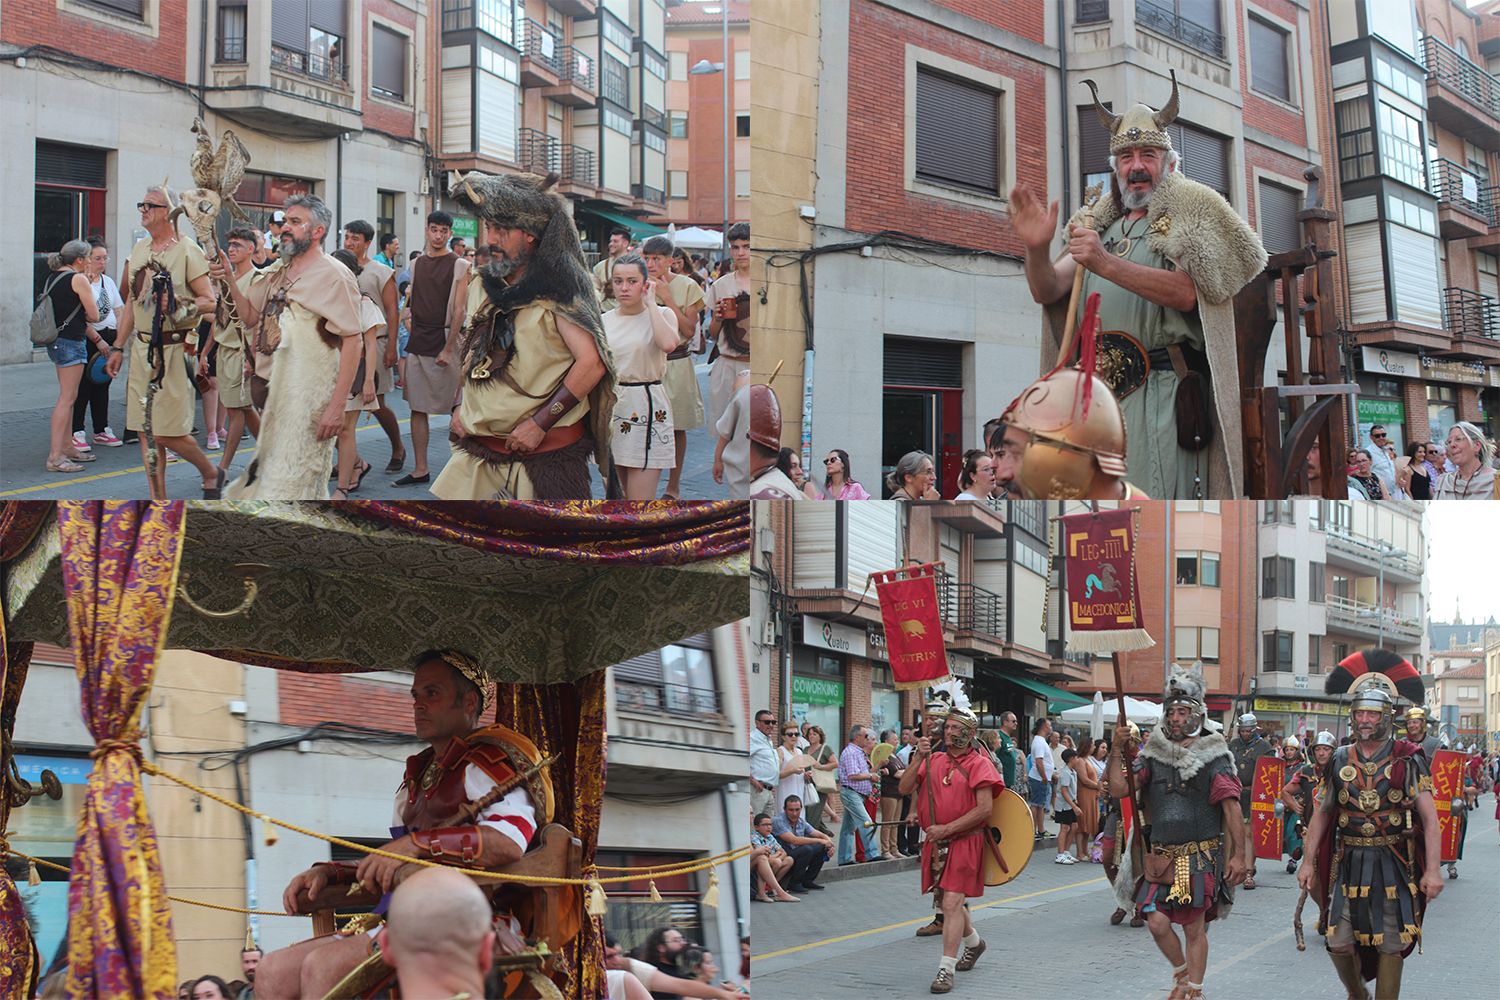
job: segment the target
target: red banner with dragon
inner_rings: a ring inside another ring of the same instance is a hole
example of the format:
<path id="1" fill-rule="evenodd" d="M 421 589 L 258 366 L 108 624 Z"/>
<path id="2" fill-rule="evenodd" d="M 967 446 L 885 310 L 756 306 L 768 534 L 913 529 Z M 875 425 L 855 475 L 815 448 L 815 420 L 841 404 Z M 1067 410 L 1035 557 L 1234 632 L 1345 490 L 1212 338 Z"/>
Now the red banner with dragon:
<path id="1" fill-rule="evenodd" d="M 1154 644 L 1141 621 L 1135 568 L 1134 509 L 1091 512 L 1059 518 L 1065 561 L 1068 603 L 1069 647 L 1079 652 L 1114 652 L 1146 648 Z"/>

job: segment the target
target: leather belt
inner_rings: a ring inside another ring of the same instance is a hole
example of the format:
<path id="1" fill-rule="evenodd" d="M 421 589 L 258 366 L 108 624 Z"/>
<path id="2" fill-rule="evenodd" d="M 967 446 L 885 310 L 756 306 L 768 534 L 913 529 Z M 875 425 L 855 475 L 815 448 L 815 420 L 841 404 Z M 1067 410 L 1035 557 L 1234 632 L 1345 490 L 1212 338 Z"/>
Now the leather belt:
<path id="1" fill-rule="evenodd" d="M 505 455 L 530 455 L 554 451 L 572 444 L 581 439 L 585 432 L 584 422 L 549 429 L 537 447 L 527 452 L 514 452 L 508 444 L 508 437 L 502 436 L 468 435 L 469 439 L 492 451 Z"/>
<path id="2" fill-rule="evenodd" d="M 650 386 L 662 384 L 660 380 L 654 380 L 652 381 L 621 381 L 616 384 L 622 386 Z"/>
<path id="3" fill-rule="evenodd" d="M 1388 846 L 1396 844 L 1408 839 L 1409 835 L 1404 833 L 1381 836 L 1366 837 L 1362 836 L 1343 836 L 1339 839 L 1344 846 L 1361 847 Z"/>
<path id="4" fill-rule="evenodd" d="M 162 336 L 165 343 L 169 345 L 182 343 L 194 328 L 185 328 L 178 330 L 163 331 Z M 149 332 L 136 331 L 135 336 L 144 344 L 150 345 L 151 336 Z"/>
<path id="5" fill-rule="evenodd" d="M 1182 844 L 1153 844 L 1151 849 L 1153 853 L 1171 858 L 1181 857 L 1210 851 L 1220 846 L 1220 838 Z"/>
<path id="6" fill-rule="evenodd" d="M 685 344 L 675 349 L 667 355 L 667 360 L 678 360 L 690 357 L 689 345 Z"/>

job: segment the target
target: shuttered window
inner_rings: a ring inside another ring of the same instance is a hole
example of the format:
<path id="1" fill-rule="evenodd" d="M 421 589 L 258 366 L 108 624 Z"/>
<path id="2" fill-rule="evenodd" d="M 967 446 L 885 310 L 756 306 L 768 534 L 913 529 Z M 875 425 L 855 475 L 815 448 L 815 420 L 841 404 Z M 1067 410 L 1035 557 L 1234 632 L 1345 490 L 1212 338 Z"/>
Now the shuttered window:
<path id="1" fill-rule="evenodd" d="M 916 175 L 918 179 L 972 189 L 993 195 L 999 195 L 1001 169 L 999 142 L 1000 92 L 918 66 L 916 75 L 915 136 Z"/>
<path id="2" fill-rule="evenodd" d="M 1229 200 L 1230 194 L 1228 157 L 1228 140 L 1222 137 L 1187 124 L 1175 122 L 1167 126 L 1167 131 L 1181 159 L 1181 169 L 1184 175 L 1212 188 Z"/>
<path id="3" fill-rule="evenodd" d="M 963 388 L 961 345 L 936 341 L 887 338 L 884 343 L 884 381 L 887 386 L 906 386 L 930 388 Z"/>
<path id="4" fill-rule="evenodd" d="M 89 5 L 107 10 L 113 13 L 124 15 L 138 19 L 143 19 L 144 5 L 144 0 L 85 0 Z"/>
<path id="5" fill-rule="evenodd" d="M 1252 89 L 1284 101 L 1290 101 L 1290 85 L 1287 62 L 1287 34 L 1282 30 L 1252 16 L 1249 20 L 1248 40 L 1250 53 Z"/>
<path id="6" fill-rule="evenodd" d="M 43 141 L 37 141 L 36 146 L 36 183 L 73 187 L 104 189 L 106 185 L 106 151 Z"/>
<path id="7" fill-rule="evenodd" d="M 1077 108 L 1079 131 L 1080 163 L 1082 188 L 1086 189 L 1091 184 L 1102 183 L 1102 193 L 1107 196 L 1110 190 L 1109 177 L 1109 150 L 1110 134 L 1099 121 L 1095 108 L 1091 105 L 1082 105 Z M 1106 101 L 1105 108 L 1112 108 L 1111 104 Z"/>
<path id="8" fill-rule="evenodd" d="M 718 694 L 714 677 L 711 635 L 700 633 L 658 650 L 649 651 L 614 666 L 614 677 L 617 702 L 622 707 L 691 715 L 710 715 L 719 712 Z"/>
<path id="9" fill-rule="evenodd" d="M 272 40 L 274 44 L 291 48 L 297 51 L 307 51 L 310 47 L 310 30 L 315 28 L 340 38 L 347 37 L 346 4 L 341 0 L 272 0 Z"/>
<path id="10" fill-rule="evenodd" d="M 1267 181 L 1260 181 L 1259 186 L 1259 202 L 1258 221 L 1262 242 L 1268 253 L 1276 253 L 1294 249 L 1301 244 L 1300 231 L 1296 217 L 1298 210 L 1298 191 Z"/>
<path id="11" fill-rule="evenodd" d="M 407 41 L 405 36 L 380 25 L 372 25 L 371 70 L 372 90 L 378 94 L 398 100 L 404 100 L 407 73 L 406 66 Z"/>

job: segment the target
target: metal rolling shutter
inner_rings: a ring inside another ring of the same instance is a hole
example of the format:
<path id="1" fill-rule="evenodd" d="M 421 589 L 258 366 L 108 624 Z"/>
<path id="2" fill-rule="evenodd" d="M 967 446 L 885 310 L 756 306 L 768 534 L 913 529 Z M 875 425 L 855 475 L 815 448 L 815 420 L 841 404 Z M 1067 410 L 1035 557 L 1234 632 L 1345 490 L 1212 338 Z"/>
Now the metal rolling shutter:
<path id="1" fill-rule="evenodd" d="M 308 0 L 272 0 L 272 42 L 277 45 L 285 46 L 297 51 L 307 51 L 309 41 Z"/>
<path id="2" fill-rule="evenodd" d="M 1258 222 L 1263 245 L 1269 254 L 1294 249 L 1301 244 L 1300 228 L 1296 218 L 1298 207 L 1298 192 L 1269 181 L 1261 181 L 1259 185 L 1259 207 Z"/>
<path id="3" fill-rule="evenodd" d="M 837 511 L 839 503 L 807 504 L 791 503 L 795 544 L 792 555 L 793 580 L 796 586 L 806 588 L 831 588 L 836 585 L 837 525 Z M 857 504 L 845 504 L 851 511 Z"/>
<path id="4" fill-rule="evenodd" d="M 869 574 L 892 569 L 901 563 L 901 522 L 904 506 L 898 503 L 873 503 L 869 504 L 846 504 L 847 563 L 848 567 L 846 589 L 856 592 L 862 592 L 868 581 Z"/>
<path id="5" fill-rule="evenodd" d="M 42 141 L 37 141 L 36 146 L 36 183 L 101 189 L 106 187 L 106 151 Z"/>
<path id="6" fill-rule="evenodd" d="M 1349 280 L 1351 304 L 1351 321 L 1357 323 L 1377 322 L 1388 318 L 1385 291 L 1385 279 L 1379 223 L 1372 222 L 1345 227 L 1345 257 Z"/>
<path id="7" fill-rule="evenodd" d="M 1080 171 L 1083 176 L 1096 173 L 1107 173 L 1109 169 L 1109 149 L 1110 135 L 1099 121 L 1096 113 L 1092 105 L 1082 105 L 1077 108 L 1078 119 Z M 1106 108 L 1112 108 L 1112 103 L 1105 102 Z"/>
<path id="8" fill-rule="evenodd" d="M 915 386 L 937 388 L 963 388 L 961 345 L 938 341 L 886 338 L 884 345 L 884 384 L 890 385 Z"/>
<path id="9" fill-rule="evenodd" d="M 1405 227 L 1387 223 L 1396 319 L 1437 328 L 1443 328 L 1437 245 L 1435 238 Z"/>
<path id="10" fill-rule="evenodd" d="M 978 189 L 988 193 L 999 193 L 999 95 L 994 91 L 917 66 L 915 120 L 916 173 L 920 178 Z"/>
<path id="11" fill-rule="evenodd" d="M 90 0 L 92 5 L 105 8 L 118 13 L 140 19 L 143 18 L 144 6 L 144 0 Z"/>
<path id="12" fill-rule="evenodd" d="M 404 36 L 377 24 L 372 27 L 371 81 L 374 88 L 404 98 L 406 75 L 406 40 Z"/>
<path id="13" fill-rule="evenodd" d="M 1183 123 L 1172 123 L 1166 128 L 1181 159 L 1181 168 L 1185 176 L 1203 183 L 1229 198 L 1230 194 L 1228 159 L 1228 141 L 1222 137 Z"/>
<path id="14" fill-rule="evenodd" d="M 450 68 L 442 70 L 441 142 L 444 153 L 469 152 L 475 148 L 473 131 L 470 68 Z"/>
<path id="15" fill-rule="evenodd" d="M 1253 90 L 1289 101 L 1289 86 L 1286 51 L 1287 47 L 1287 34 L 1278 29 L 1253 17 L 1249 21 L 1249 41 Z"/>

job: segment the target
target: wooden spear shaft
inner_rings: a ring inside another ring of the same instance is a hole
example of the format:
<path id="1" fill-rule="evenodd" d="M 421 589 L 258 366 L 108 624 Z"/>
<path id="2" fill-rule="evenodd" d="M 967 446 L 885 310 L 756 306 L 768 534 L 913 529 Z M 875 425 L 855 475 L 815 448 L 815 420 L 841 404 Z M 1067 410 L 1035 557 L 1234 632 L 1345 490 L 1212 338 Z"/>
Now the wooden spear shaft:
<path id="1" fill-rule="evenodd" d="M 1134 832 L 1140 833 L 1149 849 L 1149 835 L 1145 834 L 1142 822 L 1143 816 L 1141 810 L 1138 792 L 1134 779 L 1133 770 L 1122 748 L 1121 755 L 1121 766 L 1124 772 L 1134 813 Z M 1112 661 L 1119 713 L 1117 725 L 1121 728 L 1128 727 L 1128 719 L 1124 701 L 1121 662 L 1119 653 L 1112 653 Z"/>

